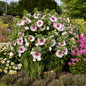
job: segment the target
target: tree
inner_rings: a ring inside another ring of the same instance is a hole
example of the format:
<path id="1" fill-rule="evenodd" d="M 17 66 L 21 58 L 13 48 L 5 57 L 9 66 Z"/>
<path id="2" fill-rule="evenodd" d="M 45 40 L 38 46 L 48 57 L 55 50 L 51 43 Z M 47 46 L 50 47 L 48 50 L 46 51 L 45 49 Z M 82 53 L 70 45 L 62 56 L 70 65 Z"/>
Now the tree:
<path id="1" fill-rule="evenodd" d="M 4 12 L 5 14 L 5 9 L 6 3 L 4 1 L 0 1 L 0 14 L 1 16 Z"/>
<path id="2" fill-rule="evenodd" d="M 7 10 L 8 14 L 9 15 L 13 15 L 14 16 L 18 15 L 18 9 L 17 8 L 18 4 L 19 3 L 15 2 L 12 1 L 8 6 Z"/>
<path id="3" fill-rule="evenodd" d="M 17 3 L 19 3 L 18 8 L 19 9 L 21 10 L 19 10 L 21 15 L 21 12 L 23 12 L 23 10 L 27 10 L 29 12 L 33 13 L 34 8 L 36 8 L 40 11 L 42 11 L 48 8 L 48 9 L 52 10 L 53 9 L 57 10 L 55 11 L 60 14 L 62 12 L 61 7 L 54 1 L 56 0 L 21 0 Z"/>
<path id="4" fill-rule="evenodd" d="M 81 18 L 83 17 L 86 22 L 86 0 L 60 0 L 63 1 L 66 7 L 66 9 L 69 13 L 71 17 L 75 17 L 78 18 L 76 17 Z"/>

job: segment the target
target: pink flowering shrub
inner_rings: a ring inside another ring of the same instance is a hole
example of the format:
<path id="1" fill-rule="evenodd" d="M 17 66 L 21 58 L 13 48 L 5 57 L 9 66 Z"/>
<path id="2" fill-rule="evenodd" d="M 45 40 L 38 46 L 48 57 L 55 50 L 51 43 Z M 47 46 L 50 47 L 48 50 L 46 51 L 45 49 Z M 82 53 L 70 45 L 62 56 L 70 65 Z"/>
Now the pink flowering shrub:
<path id="1" fill-rule="evenodd" d="M 74 59 L 73 57 L 71 60 L 71 62 L 68 62 L 69 68 L 71 72 L 75 73 L 79 73 L 86 74 L 86 37 L 85 37 L 81 35 L 80 35 L 78 40 L 76 41 L 79 43 L 78 47 L 75 48 L 75 50 L 72 50 L 71 53 L 72 56 L 76 57 L 78 57 Z"/>
<path id="2" fill-rule="evenodd" d="M 29 14 L 24 15 L 23 19 L 19 21 L 15 27 L 15 29 L 12 33 L 11 39 L 12 39 L 10 43 L 12 44 L 9 46 L 14 55 L 12 56 L 15 58 L 20 59 L 23 65 L 23 67 L 24 71 L 32 77 L 36 75 L 40 75 L 41 74 L 43 70 L 52 70 L 61 71 L 62 69 L 62 65 L 63 67 L 65 63 L 65 59 L 68 59 L 67 54 L 68 56 L 69 51 L 75 47 L 76 45 L 77 47 L 77 43 L 76 39 L 78 38 L 78 30 L 77 26 L 76 26 L 72 24 L 71 23 L 70 19 L 65 17 L 63 18 L 61 17 L 54 11 L 49 12 L 45 11 L 43 13 L 36 11 L 35 12 L 33 15 Z"/>
<path id="3" fill-rule="evenodd" d="M 77 59 L 72 58 L 70 62 L 68 62 L 70 72 L 75 73 L 73 74 L 78 74 L 78 73 L 82 74 L 86 74 L 86 58 L 75 58 Z"/>

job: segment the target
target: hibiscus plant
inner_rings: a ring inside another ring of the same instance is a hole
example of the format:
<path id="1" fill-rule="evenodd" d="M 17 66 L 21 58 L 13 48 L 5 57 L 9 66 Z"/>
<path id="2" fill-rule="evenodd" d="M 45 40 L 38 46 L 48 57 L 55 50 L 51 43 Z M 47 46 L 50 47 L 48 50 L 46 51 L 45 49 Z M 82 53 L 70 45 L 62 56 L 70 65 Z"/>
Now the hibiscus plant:
<path id="1" fill-rule="evenodd" d="M 23 66 L 23 70 L 24 70 L 26 74 L 30 75 L 30 77 L 34 78 L 38 77 L 42 74 L 45 69 L 45 71 L 49 70 L 62 71 L 62 69 L 65 63 L 65 60 L 69 59 L 67 55 L 70 54 L 70 50 L 76 47 L 74 46 L 77 46 L 77 42 L 76 39 L 78 39 L 78 29 L 76 25 L 72 24 L 71 20 L 70 19 L 65 17 L 61 17 L 53 10 L 51 11 L 47 10 L 43 12 L 42 12 L 35 10 L 33 15 L 32 15 L 29 13 L 28 13 L 25 15 L 23 17 L 17 24 L 14 28 L 15 28 L 13 32 L 12 33 L 11 39 L 10 43 L 11 43 L 9 47 L 10 47 L 11 51 L 9 51 L 13 53 L 13 58 L 17 58 L 15 59 L 20 60 Z"/>

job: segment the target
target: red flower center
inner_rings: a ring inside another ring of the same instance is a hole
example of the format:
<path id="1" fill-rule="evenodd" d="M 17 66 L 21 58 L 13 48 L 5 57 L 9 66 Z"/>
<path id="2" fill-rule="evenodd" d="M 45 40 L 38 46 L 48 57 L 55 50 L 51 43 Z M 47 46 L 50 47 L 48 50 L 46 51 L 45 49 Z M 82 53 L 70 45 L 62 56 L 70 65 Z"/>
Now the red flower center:
<path id="1" fill-rule="evenodd" d="M 57 23 L 57 28 L 60 27 L 59 23 L 58 25 Z"/>
<path id="2" fill-rule="evenodd" d="M 55 20 L 54 16 L 53 18 L 52 16 L 52 20 Z"/>
<path id="3" fill-rule="evenodd" d="M 60 55 L 63 53 L 59 52 L 59 56 Z"/>
<path id="4" fill-rule="evenodd" d="M 35 26 L 33 26 L 33 29 L 35 29 Z"/>
<path id="5" fill-rule="evenodd" d="M 20 51 L 23 51 L 23 48 L 20 48 Z"/>
<path id="6" fill-rule="evenodd" d="M 41 42 L 43 42 L 42 38 L 40 41 Z"/>
<path id="7" fill-rule="evenodd" d="M 21 40 L 19 40 L 19 43 L 21 43 Z"/>
<path id="8" fill-rule="evenodd" d="M 32 40 L 32 37 L 30 37 L 30 40 Z"/>
<path id="9" fill-rule="evenodd" d="M 34 54 L 37 56 L 39 56 L 39 53 L 37 52 Z"/>
<path id="10" fill-rule="evenodd" d="M 41 23 L 42 22 L 39 22 L 39 26 Z"/>

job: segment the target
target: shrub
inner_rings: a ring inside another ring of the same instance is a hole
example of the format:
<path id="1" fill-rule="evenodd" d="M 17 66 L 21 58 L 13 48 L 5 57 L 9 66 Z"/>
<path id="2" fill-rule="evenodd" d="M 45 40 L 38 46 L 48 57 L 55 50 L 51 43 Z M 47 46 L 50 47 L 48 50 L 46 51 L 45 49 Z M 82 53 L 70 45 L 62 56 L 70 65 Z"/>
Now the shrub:
<path id="1" fill-rule="evenodd" d="M 67 74 L 65 75 L 61 75 L 60 79 L 59 79 L 61 86 L 74 86 L 74 84 L 73 75 L 71 74 Z"/>
<path id="2" fill-rule="evenodd" d="M 16 78 L 16 76 L 15 75 L 5 74 L 1 79 L 1 83 L 6 84 L 6 85 L 13 84 L 15 82 Z"/>
<path id="3" fill-rule="evenodd" d="M 13 22 L 13 16 L 11 15 L 6 15 L 2 17 L 3 23 L 7 24 L 8 23 Z"/>
<path id="4" fill-rule="evenodd" d="M 86 76 L 78 74 L 79 75 L 75 75 L 73 79 L 76 86 L 86 86 Z"/>
<path id="5" fill-rule="evenodd" d="M 77 74 L 79 75 L 77 75 L 68 74 L 64 75 L 61 75 L 59 81 L 59 86 L 85 86 L 86 85 L 86 81 L 85 83 L 86 80 L 86 76 L 82 75 Z"/>
<path id="6" fill-rule="evenodd" d="M 49 72 L 44 72 L 44 79 L 47 83 L 52 81 L 52 80 L 56 78 L 56 73 L 53 71 L 47 71 Z"/>
<path id="7" fill-rule="evenodd" d="M 8 37 L 10 34 L 10 30 L 7 28 L 6 27 L 2 28 L 0 26 L 0 42 L 7 42 L 9 40 Z"/>
<path id="8" fill-rule="evenodd" d="M 25 77 L 23 78 L 18 80 L 17 82 L 18 86 L 30 86 L 32 81 L 29 77 Z"/>
<path id="9" fill-rule="evenodd" d="M 51 81 L 48 85 L 49 86 L 61 86 L 59 82 L 59 80 L 55 79 Z"/>
<path id="10" fill-rule="evenodd" d="M 69 62 L 68 63 L 70 67 L 69 68 L 72 73 L 75 73 L 86 74 L 86 60 L 85 55 L 86 57 L 86 37 L 80 35 L 79 38 L 79 40 L 77 40 L 79 44 L 79 47 L 75 47 L 77 48 L 74 50 L 72 50 L 71 55 L 75 58 L 71 58 L 71 61 Z"/>
<path id="11" fill-rule="evenodd" d="M 15 58 L 20 59 L 23 65 L 23 69 L 27 75 L 28 75 L 32 78 L 37 78 L 42 74 L 44 70 L 49 71 L 49 70 L 60 71 L 58 72 L 62 71 L 63 67 L 65 64 L 65 60 L 68 60 L 68 57 L 65 55 L 69 54 L 71 49 L 76 47 L 74 46 L 76 45 L 77 47 L 77 41 L 76 41 L 78 34 L 78 29 L 76 25 L 71 24 L 71 22 L 69 18 L 64 17 L 64 18 L 59 16 L 55 11 L 51 11 L 47 10 L 42 13 L 42 12 L 35 11 L 35 13 L 33 15 L 29 14 L 24 15 L 23 19 L 19 21 L 15 27 L 15 28 L 12 33 L 11 38 L 11 42 L 10 40 L 11 46 L 8 47 L 13 47 L 13 50 L 9 51 L 13 53 L 13 57 L 17 57 Z"/>
<path id="12" fill-rule="evenodd" d="M 39 79 L 37 80 L 35 80 L 32 85 L 33 86 L 45 86 L 46 82 L 45 80 Z"/>

